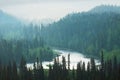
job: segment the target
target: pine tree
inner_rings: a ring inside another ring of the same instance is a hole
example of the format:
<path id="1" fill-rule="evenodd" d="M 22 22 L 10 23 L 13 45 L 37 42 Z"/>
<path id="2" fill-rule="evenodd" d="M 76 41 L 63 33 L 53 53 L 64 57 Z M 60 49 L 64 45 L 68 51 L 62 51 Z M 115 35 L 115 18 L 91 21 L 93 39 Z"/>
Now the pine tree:
<path id="1" fill-rule="evenodd" d="M 62 56 L 62 67 L 65 71 L 66 67 L 66 61 L 64 56 Z"/>
<path id="2" fill-rule="evenodd" d="M 70 54 L 68 54 L 68 70 L 70 70 Z"/>
<path id="3" fill-rule="evenodd" d="M 52 67 L 53 66 L 49 65 L 49 69 L 48 80 L 53 80 L 53 76 Z"/>
<path id="4" fill-rule="evenodd" d="M 64 56 L 62 56 L 62 75 L 64 76 L 61 76 L 65 79 L 64 80 L 68 79 L 68 70 L 66 68 L 66 60 Z"/>
<path id="5" fill-rule="evenodd" d="M 117 58 L 118 57 L 114 56 L 113 65 L 113 70 L 114 80 L 118 80 L 118 75 L 117 72 L 118 74 L 118 69 Z"/>
<path id="6" fill-rule="evenodd" d="M 0 62 L 0 80 L 2 80 L 2 68 L 1 59 Z"/>
<path id="7" fill-rule="evenodd" d="M 76 76 L 76 80 L 81 80 L 81 65 L 80 61 L 77 65 Z"/>
<path id="8" fill-rule="evenodd" d="M 20 73 L 21 77 L 20 75 L 21 80 L 26 80 L 27 76 L 26 77 L 27 73 L 26 61 L 24 57 L 21 58 L 20 67 Z"/>
<path id="9" fill-rule="evenodd" d="M 95 80 L 96 70 L 96 68 L 94 58 L 91 58 L 91 79 L 94 80 Z"/>
<path id="10" fill-rule="evenodd" d="M 83 62 L 82 67 L 82 76 L 81 80 L 86 80 L 86 75 L 85 66 L 85 62 Z"/>
<path id="11" fill-rule="evenodd" d="M 87 68 L 87 80 L 90 80 L 90 74 L 91 76 L 90 71 L 90 63 L 88 61 Z"/>
<path id="12" fill-rule="evenodd" d="M 17 66 L 15 61 L 14 60 L 12 68 L 13 78 L 12 80 L 18 80 L 18 79 Z"/>
<path id="13" fill-rule="evenodd" d="M 74 67 L 73 66 L 72 73 L 72 80 L 76 80 L 75 71 Z"/>
<path id="14" fill-rule="evenodd" d="M 101 66 L 100 70 L 101 74 L 101 80 L 105 80 L 105 69 L 104 60 L 103 51 L 101 51 Z"/>
<path id="15" fill-rule="evenodd" d="M 41 80 L 45 80 L 44 70 L 42 64 L 40 66 L 40 72 L 39 70 L 40 75 L 39 75 Z"/>
<path id="16" fill-rule="evenodd" d="M 27 80 L 33 80 L 33 75 L 31 70 L 29 69 L 27 72 Z"/>
<path id="17" fill-rule="evenodd" d="M 37 80 L 37 70 L 35 62 L 34 61 L 33 68 L 33 80 Z"/>

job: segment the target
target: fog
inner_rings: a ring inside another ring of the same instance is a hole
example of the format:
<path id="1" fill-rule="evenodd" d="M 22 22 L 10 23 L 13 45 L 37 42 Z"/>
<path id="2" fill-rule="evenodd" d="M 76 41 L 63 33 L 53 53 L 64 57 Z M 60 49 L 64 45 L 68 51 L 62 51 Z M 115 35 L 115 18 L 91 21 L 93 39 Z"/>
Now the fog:
<path id="1" fill-rule="evenodd" d="M 96 6 L 103 5 L 119 5 L 120 3 L 120 1 L 116 0 L 117 1 L 111 0 L 105 0 L 107 1 L 99 0 L 91 0 L 93 1 L 85 0 L 75 0 L 74 2 L 71 0 L 70 1 L 66 0 L 60 0 L 62 1 L 58 0 L 57 1 L 55 0 L 4 0 L 0 1 L 0 9 L 3 10 L 3 11 L 15 16 L 21 19 L 22 19 L 30 21 L 35 21 L 48 19 L 52 20 L 56 20 L 56 21 L 68 14 L 70 13 L 79 12 L 87 11 Z"/>

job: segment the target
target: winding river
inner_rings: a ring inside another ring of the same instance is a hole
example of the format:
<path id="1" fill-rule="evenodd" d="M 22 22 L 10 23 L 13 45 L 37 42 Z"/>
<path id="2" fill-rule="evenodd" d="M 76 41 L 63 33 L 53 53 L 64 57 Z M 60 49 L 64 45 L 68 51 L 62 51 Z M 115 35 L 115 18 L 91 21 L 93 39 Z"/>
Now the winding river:
<path id="1" fill-rule="evenodd" d="M 60 57 L 59 55 L 59 61 L 61 64 L 62 60 L 62 56 L 64 56 L 66 58 L 66 62 L 68 58 L 68 54 L 70 54 L 70 69 L 73 69 L 73 66 L 76 70 L 77 66 L 77 63 L 80 62 L 85 62 L 86 67 L 87 65 L 87 64 L 90 60 L 90 58 L 87 58 L 82 54 L 78 52 L 69 51 L 65 50 L 53 50 L 56 51 L 58 54 L 59 52 Z M 52 61 L 48 61 L 42 62 L 42 64 L 44 69 L 48 69 L 49 67 L 48 66 L 49 64 L 53 64 L 53 62 L 54 58 Z M 28 63 L 27 66 L 29 68 L 33 68 L 33 63 Z M 94 63 L 99 64 L 99 61 L 97 60 L 94 61 L 96 62 Z"/>

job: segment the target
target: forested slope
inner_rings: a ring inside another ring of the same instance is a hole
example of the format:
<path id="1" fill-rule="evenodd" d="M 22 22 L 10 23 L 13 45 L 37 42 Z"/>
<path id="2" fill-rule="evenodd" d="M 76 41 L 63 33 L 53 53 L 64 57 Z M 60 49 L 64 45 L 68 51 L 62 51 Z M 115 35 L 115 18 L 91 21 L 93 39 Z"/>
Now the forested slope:
<path id="1" fill-rule="evenodd" d="M 85 54 L 94 55 L 99 56 L 99 52 L 102 50 L 109 51 L 116 50 L 120 49 L 120 18 L 119 7 L 112 6 L 99 6 L 87 12 L 80 13 L 76 13 L 70 14 L 66 16 L 57 22 L 55 22 L 46 27 L 42 27 L 42 34 L 47 43 L 48 44 L 55 47 L 64 48 L 75 50 L 79 51 Z M 105 8 L 106 8 L 106 12 L 104 9 L 103 11 L 101 10 Z M 112 9 L 110 8 L 112 7 Z M 97 10 L 98 8 L 98 12 Z M 108 8 L 108 12 L 107 10 Z"/>
<path id="2" fill-rule="evenodd" d="M 33 26 L 32 24 L 26 25 L 22 25 L 25 23 L 23 23 L 18 19 L 4 12 L 0 11 L 0 62 L 3 62 L 1 63 L 6 64 L 12 61 L 17 61 L 15 62 L 19 63 L 22 56 L 24 56 L 25 57 L 27 62 L 34 62 L 37 57 L 38 57 L 40 61 L 52 60 L 54 56 L 52 49 L 47 46 L 46 45 L 42 37 L 41 36 L 40 31 L 40 27 Z"/>

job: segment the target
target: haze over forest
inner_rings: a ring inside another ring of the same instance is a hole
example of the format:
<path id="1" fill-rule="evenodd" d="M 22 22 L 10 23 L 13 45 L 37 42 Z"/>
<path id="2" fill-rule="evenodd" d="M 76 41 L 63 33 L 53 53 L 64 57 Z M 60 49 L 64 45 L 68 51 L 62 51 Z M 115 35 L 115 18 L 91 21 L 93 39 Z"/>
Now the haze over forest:
<path id="1" fill-rule="evenodd" d="M 46 1 L 40 0 L 5 0 L 0 2 L 0 80 L 58 80 L 120 80 L 120 1 L 110 0 L 102 1 L 104 0 L 91 0 L 93 1 L 85 0 L 86 1 L 81 0 L 71 1 L 73 0 L 68 1 L 68 0 L 64 1 L 64 0 L 59 1 L 51 0 L 52 1 L 44 0 Z M 26 66 L 30 63 L 33 65 L 30 67 Z M 66 51 L 71 53 L 67 53 L 67 57 L 61 55 L 66 55 Z M 79 63 L 77 59 L 81 59 Z M 83 60 L 88 60 L 87 63 Z M 44 65 L 48 68 L 43 67 Z M 73 70 L 71 67 L 72 64 Z M 60 57 L 61 56 L 61 60 Z"/>
<path id="2" fill-rule="evenodd" d="M 95 6 L 106 5 L 115 5 L 119 6 L 120 4 L 119 0 L 105 0 L 107 1 L 101 0 L 91 0 L 93 1 L 87 0 L 74 0 L 76 1 L 68 0 L 70 1 L 66 0 L 49 0 L 51 1 L 47 0 L 9 0 L 11 1 L 7 0 L 1 0 L 0 3 L 0 9 L 1 9 L 6 12 L 17 17 L 21 19 L 24 19 L 28 21 L 34 21 L 50 19 L 51 20 L 58 20 L 63 17 L 67 15 L 67 14 L 74 13 L 78 12 L 87 11 L 95 7 Z"/>

